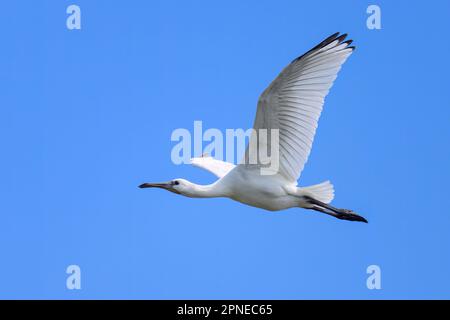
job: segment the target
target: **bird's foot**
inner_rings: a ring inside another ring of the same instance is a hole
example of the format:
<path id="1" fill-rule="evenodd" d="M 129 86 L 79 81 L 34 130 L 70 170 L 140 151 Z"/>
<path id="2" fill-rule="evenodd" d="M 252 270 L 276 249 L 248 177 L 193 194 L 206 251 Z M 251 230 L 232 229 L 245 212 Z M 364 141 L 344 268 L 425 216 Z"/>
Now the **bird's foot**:
<path id="1" fill-rule="evenodd" d="M 346 209 L 339 209 L 339 214 L 336 216 L 338 219 L 352 221 L 357 221 L 367 223 L 369 222 L 363 217 L 355 213 L 354 211 Z"/>

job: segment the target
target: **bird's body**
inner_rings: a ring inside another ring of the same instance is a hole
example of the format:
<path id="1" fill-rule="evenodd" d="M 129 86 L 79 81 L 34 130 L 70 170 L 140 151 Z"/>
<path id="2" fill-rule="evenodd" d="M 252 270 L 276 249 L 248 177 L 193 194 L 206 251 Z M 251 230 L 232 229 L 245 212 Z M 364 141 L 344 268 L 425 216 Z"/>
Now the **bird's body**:
<path id="1" fill-rule="evenodd" d="M 298 188 L 293 184 L 288 182 L 281 176 L 277 174 L 264 176 L 260 174 L 260 170 L 256 167 L 250 168 L 244 165 L 238 165 L 224 177 L 217 181 L 217 187 L 224 191 L 225 196 L 242 203 L 252 206 L 272 211 L 276 211 L 299 206 L 299 198 L 291 195 Z"/>
<path id="2" fill-rule="evenodd" d="M 313 196 L 313 193 L 307 191 L 307 188 L 300 188 L 294 183 L 290 182 L 281 175 L 261 175 L 258 166 L 249 167 L 241 164 L 236 166 L 226 175 L 209 185 L 196 185 L 182 179 L 176 179 L 180 182 L 189 186 L 182 194 L 189 197 L 196 198 L 226 197 L 247 205 L 271 211 L 277 211 L 295 207 L 301 207 L 306 208 L 310 207 L 305 197 Z M 195 160 L 208 160 L 208 158 L 196 158 Z M 214 158 L 213 161 L 219 161 Z"/>
<path id="3" fill-rule="evenodd" d="M 297 187 L 297 181 L 309 155 L 325 97 L 332 85 L 342 65 L 355 48 L 350 46 L 352 40 L 344 41 L 346 36 L 337 33 L 327 38 L 318 45 L 290 63 L 260 96 L 254 126 L 255 131 L 275 131 L 279 140 L 266 139 L 255 144 L 257 148 L 253 148 L 251 139 L 243 160 L 238 166 L 209 157 L 191 158 L 193 165 L 207 170 L 216 175 L 219 179 L 211 185 L 198 185 L 183 179 L 177 179 L 164 183 L 143 183 L 140 188 L 155 187 L 162 188 L 175 193 L 194 198 L 227 197 L 241 203 L 271 211 L 277 211 L 295 207 L 299 207 L 319 211 L 344 220 L 367 222 L 364 218 L 347 209 L 338 209 L 328 204 L 334 199 L 334 188 L 329 181 L 307 187 Z M 261 149 L 271 151 L 278 150 L 275 171 L 262 173 L 268 164 L 261 159 Z"/>
<path id="4" fill-rule="evenodd" d="M 259 171 L 256 167 L 249 169 L 243 165 L 239 165 L 232 171 L 228 175 L 223 178 L 225 184 L 230 186 L 231 191 L 232 190 L 230 198 L 236 201 L 252 206 L 272 211 L 277 211 L 295 207 L 307 207 L 304 198 L 308 193 L 302 191 L 296 184 L 289 181 L 279 174 L 273 175 L 260 175 Z"/>

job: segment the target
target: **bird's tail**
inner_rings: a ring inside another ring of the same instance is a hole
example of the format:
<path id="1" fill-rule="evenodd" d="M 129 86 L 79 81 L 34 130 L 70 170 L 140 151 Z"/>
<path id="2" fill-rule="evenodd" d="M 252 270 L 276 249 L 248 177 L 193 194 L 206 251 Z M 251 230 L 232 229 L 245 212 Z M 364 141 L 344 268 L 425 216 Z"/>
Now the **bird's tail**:
<path id="1" fill-rule="evenodd" d="M 307 195 L 322 202 L 327 204 L 331 202 L 333 200 L 334 196 L 334 188 L 330 181 L 326 181 L 312 186 L 304 187 L 302 187 L 298 189 L 302 194 Z"/>

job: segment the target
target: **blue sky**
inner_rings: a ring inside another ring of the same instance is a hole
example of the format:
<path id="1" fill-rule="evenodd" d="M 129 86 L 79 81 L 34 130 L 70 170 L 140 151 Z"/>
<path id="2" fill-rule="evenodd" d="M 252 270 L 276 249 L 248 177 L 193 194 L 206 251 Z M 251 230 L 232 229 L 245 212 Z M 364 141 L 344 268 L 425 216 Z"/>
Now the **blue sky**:
<path id="1" fill-rule="evenodd" d="M 177 1 L 20 1 L 3 3 L 0 24 L 3 45 L 0 51 L 0 121 L 1 149 L 0 298 L 201 298 L 264 298 L 275 299 L 322 298 L 450 298 L 450 210 L 447 204 L 450 176 L 450 116 L 448 83 L 450 47 L 448 40 L 449 2 L 375 1 Z M 299 184 L 308 185 L 330 179 L 336 187 L 335 206 L 352 208 L 368 218 L 369 224 L 350 223 L 300 209 L 271 213 L 223 199 L 189 199 L 159 190 L 139 190 L 138 183 L 183 177 L 199 183 L 210 183 L 215 177 L 189 165 L 175 166 L 170 160 L 172 130 L 179 128 L 192 129 L 194 120 L 202 120 L 204 128 L 247 128 L 252 125 L 259 94 L 288 62 L 336 31 L 348 32 L 358 48 L 344 66 L 326 102 L 312 152 Z M 81 6 L 82 30 L 66 29 L 66 7 L 72 3 Z M 65 268 L 72 263 L 81 266 L 81 290 L 67 290 Z M 368 4 L 379 4 L 382 14 L 382 30 L 368 30 L 366 24 Z M 382 290 L 366 289 L 366 267 L 373 264 L 380 265 Z"/>

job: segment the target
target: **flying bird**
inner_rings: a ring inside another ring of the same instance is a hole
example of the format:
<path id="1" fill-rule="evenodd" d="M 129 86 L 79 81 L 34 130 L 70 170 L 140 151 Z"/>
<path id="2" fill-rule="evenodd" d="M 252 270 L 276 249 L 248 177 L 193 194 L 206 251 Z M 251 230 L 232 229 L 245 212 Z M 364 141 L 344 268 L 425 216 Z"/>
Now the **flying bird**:
<path id="1" fill-rule="evenodd" d="M 273 174 L 262 174 L 261 169 L 266 165 L 254 153 L 258 151 L 247 146 L 244 160 L 256 156 L 256 162 L 252 164 L 245 161 L 237 165 L 205 156 L 191 159 L 191 164 L 204 169 L 219 177 L 214 183 L 207 185 L 199 185 L 181 178 L 161 183 L 142 183 L 139 188 L 162 188 L 174 193 L 194 198 L 227 197 L 244 204 L 272 211 L 277 211 L 297 207 L 318 211 L 342 220 L 368 222 L 365 218 L 348 209 L 336 208 L 330 204 L 334 197 L 334 188 L 330 181 L 307 187 L 298 187 L 297 182 L 310 153 L 313 141 L 325 98 L 333 84 L 342 65 L 355 49 L 351 44 L 353 40 L 346 40 L 347 34 L 335 33 L 304 54 L 294 60 L 287 66 L 282 71 L 265 90 L 259 98 L 253 129 L 257 131 L 263 129 L 277 129 L 279 137 L 278 144 L 278 171 Z M 271 151 L 271 139 L 265 139 L 263 147 Z M 249 145 L 257 138 L 252 135 Z"/>

